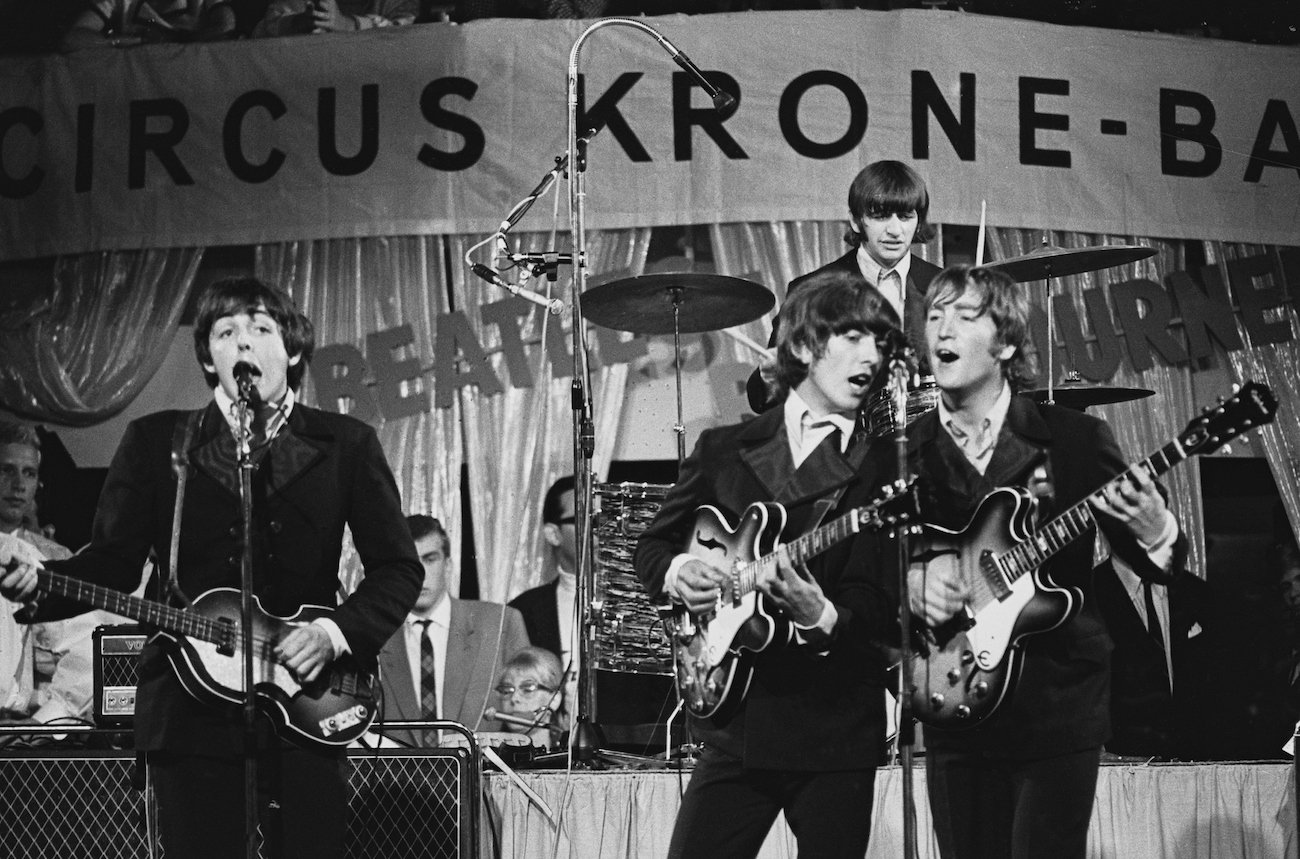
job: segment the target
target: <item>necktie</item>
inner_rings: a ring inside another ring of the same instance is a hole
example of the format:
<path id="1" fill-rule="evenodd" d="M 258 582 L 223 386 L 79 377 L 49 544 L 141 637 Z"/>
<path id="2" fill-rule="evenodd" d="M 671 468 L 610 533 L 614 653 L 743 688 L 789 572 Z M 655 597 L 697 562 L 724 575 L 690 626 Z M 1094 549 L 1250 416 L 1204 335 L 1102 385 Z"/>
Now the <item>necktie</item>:
<path id="1" fill-rule="evenodd" d="M 1144 581 L 1143 585 L 1148 634 L 1156 646 L 1163 652 L 1165 650 L 1162 629 L 1153 598 L 1151 581 Z"/>
<path id="2" fill-rule="evenodd" d="M 420 698 L 421 702 L 421 710 L 423 718 L 432 720 L 438 718 L 438 700 L 436 682 L 437 671 L 433 643 L 428 630 L 432 620 L 427 619 L 416 622 L 421 628 L 420 662 L 421 668 L 420 674 L 421 680 Z"/>

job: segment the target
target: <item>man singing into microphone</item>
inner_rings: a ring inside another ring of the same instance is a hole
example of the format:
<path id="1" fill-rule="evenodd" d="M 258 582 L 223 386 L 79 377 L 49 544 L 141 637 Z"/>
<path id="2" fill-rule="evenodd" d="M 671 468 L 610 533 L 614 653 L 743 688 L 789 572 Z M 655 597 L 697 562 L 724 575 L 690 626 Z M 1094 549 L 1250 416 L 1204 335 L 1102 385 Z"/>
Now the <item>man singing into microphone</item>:
<path id="1" fill-rule="evenodd" d="M 896 560 L 887 540 L 862 530 L 797 568 L 786 558 L 759 573 L 758 587 L 780 630 L 788 630 L 755 656 L 752 683 L 737 682 L 725 697 L 728 716 L 693 723 L 704 748 L 681 804 L 669 851 L 669 857 L 755 856 L 778 813 L 783 811 L 803 857 L 863 857 L 870 829 L 875 769 L 884 758 L 884 666 L 875 654 L 874 643 L 896 635 Z M 670 600 L 699 618 L 715 611 L 732 576 L 685 550 L 695 543 L 697 508 L 711 504 L 734 522 L 753 501 L 780 501 L 788 516 L 779 541 L 785 543 L 869 500 L 895 472 L 896 456 L 889 443 L 853 438 L 855 416 L 882 361 L 877 345 L 898 322 L 890 307 L 854 273 L 830 272 L 816 276 L 783 306 L 777 377 L 785 404 L 748 422 L 704 431 L 657 516 L 639 540 L 634 562 L 639 577 L 653 599 Z"/>
<path id="2" fill-rule="evenodd" d="M 113 588 L 132 589 L 148 556 L 155 556 L 159 569 L 148 596 L 180 607 L 214 588 L 240 588 L 244 539 L 237 458 L 239 375 L 247 374 L 260 404 L 251 444 L 253 589 L 266 613 L 288 618 L 306 604 L 334 608 L 328 617 L 298 626 L 273 645 L 274 656 L 299 680 L 310 683 L 339 656 L 349 653 L 364 667 L 373 668 L 378 651 L 398 627 L 418 595 L 423 574 L 402 512 L 397 488 L 374 430 L 355 419 L 307 407 L 295 398 L 314 345 L 312 325 L 284 295 L 252 277 L 218 281 L 200 296 L 194 333 L 196 355 L 214 400 L 200 412 L 164 411 L 131 422 L 111 464 L 99 501 L 90 546 L 66 562 L 48 562 L 50 569 Z M 157 800 L 161 842 L 167 856 L 224 858 L 244 855 L 244 736 L 240 707 L 201 703 L 187 693 L 166 658 L 171 643 L 154 637 L 142 653 L 135 717 L 136 748 L 145 753 Z M 342 749 L 310 750 L 285 745 L 260 718 L 256 737 L 261 855 L 269 857 L 342 857 L 347 813 L 346 759 Z M 65 600 L 37 593 L 35 565 L 0 556 L 0 594 L 26 605 L 26 619 L 56 619 L 84 609 Z M 338 570 L 344 526 L 348 526 L 366 574 L 354 592 L 340 603 Z M 187 463 L 179 522 L 173 522 L 179 479 L 172 462 Z M 178 563 L 169 569 L 174 527 L 178 532 Z M 241 678 L 239 666 L 225 673 Z"/>

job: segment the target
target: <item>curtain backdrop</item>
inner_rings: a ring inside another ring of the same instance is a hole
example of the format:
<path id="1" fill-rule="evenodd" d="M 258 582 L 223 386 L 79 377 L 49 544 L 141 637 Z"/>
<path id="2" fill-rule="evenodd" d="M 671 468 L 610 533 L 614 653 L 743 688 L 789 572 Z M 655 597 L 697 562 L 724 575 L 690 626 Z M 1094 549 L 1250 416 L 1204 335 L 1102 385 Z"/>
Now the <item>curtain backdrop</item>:
<path id="1" fill-rule="evenodd" d="M 567 299 L 564 313 L 556 317 L 538 309 L 526 317 L 523 333 L 532 385 L 508 384 L 502 394 L 484 397 L 476 387 L 462 387 L 458 400 L 463 416 L 481 598 L 504 602 L 551 577 L 547 551 L 541 536 L 541 508 L 546 490 L 556 478 L 572 473 L 574 465 L 571 390 L 573 368 L 570 357 L 554 363 L 540 344 L 558 336 L 566 356 L 571 355 L 572 305 Z M 599 365 L 599 348 L 591 372 L 596 448 L 591 466 L 595 481 L 604 480 L 615 447 L 629 364 Z M 454 238 L 451 255 L 456 307 L 464 309 L 499 378 L 508 379 L 498 326 L 483 324 L 480 305 L 509 296 L 470 276 L 462 262 L 466 251 L 485 237 Z M 602 280 L 642 274 L 649 244 L 649 228 L 588 232 L 587 247 L 590 270 Z M 537 252 L 568 244 L 568 236 L 524 232 L 512 234 L 515 248 Z M 602 344 L 627 336 L 591 327 L 587 337 Z M 568 299 L 570 272 L 561 268 L 555 296 Z M 545 291 L 546 278 L 531 280 L 530 286 Z"/>
<path id="2" fill-rule="evenodd" d="M 409 354 L 426 363 L 431 360 L 436 317 L 449 310 L 445 262 L 446 238 L 434 236 L 393 237 L 307 241 L 258 246 L 255 267 L 258 276 L 289 290 L 298 306 L 316 326 L 316 344 L 351 344 L 365 352 L 365 335 L 408 324 L 415 335 Z M 448 571 L 450 593 L 459 593 L 461 564 L 457 556 L 461 544 L 460 473 L 463 457 L 458 404 L 448 409 L 432 409 L 426 413 L 395 420 L 379 420 L 377 431 L 408 513 L 429 513 L 440 519 L 449 535 L 454 560 Z M 342 565 L 345 592 L 354 588 L 360 571 L 350 537 L 346 542 Z M 317 406 L 308 372 L 303 386 L 304 402 Z"/>
<path id="3" fill-rule="evenodd" d="M 49 292 L 27 307 L 12 309 L 0 316 L 0 404 L 25 418 L 81 428 L 99 423 L 123 410 L 145 386 L 166 356 L 184 310 L 203 251 L 200 247 L 171 249 L 88 253 L 56 259 Z"/>
<path id="4" fill-rule="evenodd" d="M 1133 401 L 1094 407 L 1089 412 L 1108 421 L 1129 463 L 1147 456 L 1174 438 L 1200 410 L 1193 398 L 1191 371 L 1187 366 L 1171 367 L 1158 363 L 1147 371 L 1133 372 L 1124 362 L 1105 385 L 1153 390 L 1154 396 Z M 1085 336 L 1091 336 L 1092 326 L 1082 298 L 1084 290 L 1104 288 L 1108 307 L 1110 290 L 1124 281 L 1142 277 L 1160 283 L 1168 272 L 1184 268 L 1182 243 L 1127 236 L 1053 232 L 1046 235 L 1048 244 L 1064 248 L 1081 248 L 1102 245 L 1143 245 L 1157 248 L 1156 255 L 1136 263 L 1053 279 L 1051 286 L 1053 296 L 1068 296 L 1084 326 Z M 1188 540 L 1188 570 L 1204 577 L 1203 509 L 1199 467 L 1194 463 L 1186 463 L 1168 472 L 1162 479 L 1170 494 L 1171 508 Z M 1043 231 L 990 228 L 991 261 L 1027 254 L 1039 246 L 1044 237 Z M 1054 372 L 1056 385 L 1063 382 L 1071 370 L 1058 325 L 1054 342 Z M 1021 285 L 1029 291 L 1031 302 L 1045 314 L 1046 283 L 1038 281 Z M 1046 387 L 1046 355 L 1040 354 L 1040 385 Z M 1112 318 L 1106 321 L 1118 330 Z"/>
<path id="5" fill-rule="evenodd" d="M 1273 391 L 1279 403 L 1278 419 L 1261 433 L 1266 456 L 1294 534 L 1300 534 L 1300 425 L 1294 411 L 1300 400 L 1300 347 L 1295 339 L 1275 344 L 1254 344 L 1244 325 L 1238 319 L 1238 331 L 1246 348 L 1230 353 L 1230 366 L 1235 382 L 1242 383 L 1248 379 L 1267 384 Z M 1276 247 L 1210 241 L 1204 243 L 1207 261 L 1218 266 L 1224 282 L 1228 282 L 1227 263 L 1235 259 L 1277 253 Z M 1293 296 L 1282 312 L 1290 327 L 1292 339 L 1297 336 L 1297 314 Z"/>

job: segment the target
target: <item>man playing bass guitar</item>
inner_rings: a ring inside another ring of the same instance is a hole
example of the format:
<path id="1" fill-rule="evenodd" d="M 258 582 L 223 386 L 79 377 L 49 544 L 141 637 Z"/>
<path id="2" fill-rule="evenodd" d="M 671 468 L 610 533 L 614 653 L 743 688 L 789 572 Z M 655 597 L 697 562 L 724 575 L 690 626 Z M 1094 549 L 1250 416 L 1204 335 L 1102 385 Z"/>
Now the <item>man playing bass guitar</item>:
<path id="1" fill-rule="evenodd" d="M 929 362 L 942 396 L 938 408 L 921 416 L 909 429 L 909 450 L 927 524 L 963 529 L 981 500 L 996 487 L 1026 487 L 1038 500 L 1040 522 L 1097 492 L 1090 505 L 1110 547 L 1143 577 L 1163 581 L 1181 548 L 1178 529 L 1154 482 L 1140 469 L 1129 479 L 1109 482 L 1127 467 L 1109 426 L 1095 417 L 1014 394 L 1035 376 L 1026 291 L 995 270 L 953 266 L 936 277 L 927 291 L 925 336 Z M 1071 594 L 1070 608 L 1039 634 L 1024 636 L 1016 682 L 990 717 L 970 726 L 927 724 L 927 786 L 940 849 L 945 859 L 989 857 L 1083 857 L 1102 744 L 1108 737 L 1109 638 L 1091 591 L 1095 529 L 1064 548 L 1043 569 L 1047 582 Z M 914 540 L 908 577 L 911 607 L 916 620 L 934 629 L 951 620 L 973 600 L 973 588 L 937 550 L 928 552 L 922 540 Z M 973 545 L 968 554 L 978 558 L 981 546 Z"/>
<path id="2" fill-rule="evenodd" d="M 896 568 L 888 542 L 865 529 L 823 551 L 804 568 L 793 567 L 785 553 L 758 578 L 759 601 L 747 646 L 765 648 L 739 657 L 753 663 L 728 693 L 728 705 L 711 718 L 693 721 L 704 747 L 679 810 L 669 852 L 670 857 L 755 856 L 778 812 L 783 811 L 803 855 L 857 857 L 864 855 L 869 835 L 875 770 L 884 757 L 884 669 L 871 644 L 896 629 Z M 748 422 L 704 431 L 660 511 L 639 541 L 634 565 L 650 596 L 683 605 L 703 623 L 736 590 L 732 570 L 707 563 L 683 548 L 703 542 L 722 552 L 714 538 L 701 538 L 697 509 L 709 504 L 733 523 L 754 502 L 780 502 L 788 518 L 772 542 L 787 542 L 870 498 L 895 472 L 893 447 L 861 438 L 850 448 L 857 413 L 882 362 L 877 345 L 897 323 L 893 310 L 854 272 L 825 272 L 809 282 L 782 307 L 778 353 L 779 398 L 785 403 Z"/>
<path id="3" fill-rule="evenodd" d="M 397 629 L 418 595 L 423 576 L 394 480 L 374 430 L 354 418 L 308 407 L 295 400 L 315 339 L 310 322 L 284 294 L 251 277 L 216 281 L 198 299 L 194 332 L 196 357 L 213 398 L 200 412 L 164 411 L 131 422 L 108 470 L 88 547 L 68 561 L 50 562 L 40 576 L 96 583 L 108 595 L 135 587 L 147 556 L 154 555 L 160 564 L 153 604 L 195 617 L 214 589 L 240 589 L 243 537 L 236 439 L 240 372 L 250 377 L 255 414 L 251 426 L 253 590 L 265 612 L 285 619 L 309 604 L 334 610 L 327 616 L 292 625 L 282 636 L 255 648 L 255 661 L 272 660 L 305 685 L 329 673 L 343 655 L 373 669 L 378 651 Z M 201 703 L 168 658 L 187 651 L 186 638 L 152 638 L 142 654 L 135 715 L 136 749 L 145 753 L 157 801 L 161 842 L 166 856 L 224 858 L 245 855 L 243 729 L 238 705 Z M 257 742 L 261 855 L 269 857 L 342 857 L 348 812 L 345 749 L 288 747 L 260 720 Z M 28 617 L 41 620 L 84 610 L 66 598 L 38 591 L 36 566 L 0 556 L 0 594 L 28 605 Z M 366 576 L 352 594 L 339 603 L 339 566 L 344 526 L 348 525 Z M 169 569 L 176 506 L 180 507 L 176 569 Z M 218 622 L 239 628 L 237 608 Z M 177 505 L 179 475 L 185 475 L 183 502 Z"/>

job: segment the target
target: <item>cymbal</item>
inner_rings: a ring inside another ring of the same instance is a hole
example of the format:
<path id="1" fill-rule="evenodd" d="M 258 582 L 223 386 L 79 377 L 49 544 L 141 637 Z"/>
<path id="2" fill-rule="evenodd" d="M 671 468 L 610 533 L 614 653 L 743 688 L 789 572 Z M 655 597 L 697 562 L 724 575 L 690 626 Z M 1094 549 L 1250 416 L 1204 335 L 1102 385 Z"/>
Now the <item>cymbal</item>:
<path id="1" fill-rule="evenodd" d="M 774 306 L 776 298 L 767 288 L 742 278 L 704 273 L 654 273 L 620 279 L 587 289 L 581 296 L 583 312 L 589 320 L 608 328 L 642 334 L 671 334 L 674 330 L 674 307 L 678 307 L 677 330 L 681 333 L 695 333 L 725 329 L 757 319 Z"/>
<path id="2" fill-rule="evenodd" d="M 1099 270 L 1145 259 L 1158 253 L 1155 248 L 1125 245 L 1105 245 L 1083 248 L 1064 248 L 1053 246 L 1044 246 L 1021 256 L 985 263 L 982 268 L 999 270 L 1011 277 L 1015 282 L 1022 283 Z"/>
<path id="3" fill-rule="evenodd" d="M 1153 396 L 1154 391 L 1146 389 L 1098 385 L 1079 380 L 1071 380 L 1058 385 L 1052 389 L 1052 400 L 1057 405 L 1083 410 L 1091 406 L 1131 401 Z M 1028 396 L 1038 402 L 1046 402 L 1048 398 L 1048 388 L 1038 388 L 1021 392 L 1023 396 Z"/>

